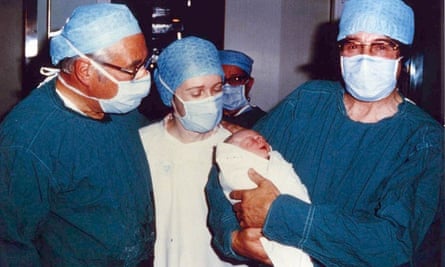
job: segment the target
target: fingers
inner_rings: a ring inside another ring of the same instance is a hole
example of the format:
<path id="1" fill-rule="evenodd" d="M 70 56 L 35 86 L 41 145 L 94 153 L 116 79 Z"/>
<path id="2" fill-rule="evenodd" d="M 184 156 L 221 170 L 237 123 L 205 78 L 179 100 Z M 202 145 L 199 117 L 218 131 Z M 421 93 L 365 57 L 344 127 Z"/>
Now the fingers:
<path id="1" fill-rule="evenodd" d="M 232 206 L 232 208 L 239 222 L 241 227 L 244 228 L 246 225 L 244 221 L 243 220 L 243 214 L 241 205 L 240 201 Z"/>
<path id="2" fill-rule="evenodd" d="M 262 182 L 266 180 L 268 180 L 262 176 L 252 168 L 251 167 L 248 171 L 248 176 L 249 174 L 250 179 L 258 185 Z M 252 188 L 254 189 L 244 190 L 235 190 L 229 193 L 229 197 L 235 200 L 242 200 L 245 191 L 252 191 L 256 189 L 257 188 Z"/>
<path id="3" fill-rule="evenodd" d="M 248 171 L 248 176 L 249 174 L 250 179 L 258 185 L 262 182 L 266 180 L 267 179 L 262 176 L 252 168 L 251 167 Z"/>
<path id="4" fill-rule="evenodd" d="M 271 265 L 272 263 L 269 258 L 261 243 L 260 238 L 263 237 L 261 228 L 247 228 L 239 231 L 235 231 L 232 235 L 232 247 L 235 252 L 246 257 L 251 258 L 264 263 Z"/>
<path id="5" fill-rule="evenodd" d="M 248 171 L 248 176 L 249 174 L 250 179 L 258 185 L 263 181 L 267 180 L 253 169 L 251 167 Z M 252 188 L 254 189 L 244 190 L 236 190 L 232 191 L 229 195 L 232 199 L 237 200 L 242 200 L 242 198 L 244 194 L 244 192 L 249 191 L 255 190 L 257 188 Z"/>
<path id="6" fill-rule="evenodd" d="M 243 192 L 245 190 L 233 190 L 235 191 L 231 191 L 229 195 L 231 199 L 238 200 L 242 200 Z"/>

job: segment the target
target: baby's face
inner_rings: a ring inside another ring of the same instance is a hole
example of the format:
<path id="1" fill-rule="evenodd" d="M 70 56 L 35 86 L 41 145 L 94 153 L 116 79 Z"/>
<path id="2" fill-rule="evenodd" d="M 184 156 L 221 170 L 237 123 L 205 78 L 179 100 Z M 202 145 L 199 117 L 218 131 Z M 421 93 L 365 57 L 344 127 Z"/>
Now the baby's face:
<path id="1" fill-rule="evenodd" d="M 251 130 L 242 130 L 233 134 L 231 138 L 229 143 L 239 146 L 241 148 L 245 149 L 262 157 L 267 159 L 269 157 L 269 153 L 271 149 L 269 144 L 267 142 L 258 132 Z"/>

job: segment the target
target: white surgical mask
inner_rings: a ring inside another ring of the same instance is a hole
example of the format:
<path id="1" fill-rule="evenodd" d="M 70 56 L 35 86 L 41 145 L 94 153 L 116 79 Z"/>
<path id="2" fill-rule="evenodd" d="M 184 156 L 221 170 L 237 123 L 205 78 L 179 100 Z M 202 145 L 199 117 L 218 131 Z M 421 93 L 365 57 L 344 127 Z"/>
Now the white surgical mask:
<path id="1" fill-rule="evenodd" d="M 149 72 L 141 78 L 127 81 L 118 81 L 105 70 L 99 64 L 92 61 L 94 66 L 101 72 L 109 79 L 117 85 L 117 94 L 113 97 L 109 99 L 101 99 L 95 98 L 88 96 L 87 97 L 95 99 L 98 101 L 103 111 L 107 113 L 126 113 L 137 108 L 140 104 L 143 98 L 147 96 L 150 90 L 151 82 L 151 76 Z"/>
<path id="2" fill-rule="evenodd" d="M 223 87 L 223 105 L 224 109 L 231 110 L 236 110 L 241 108 L 247 105 L 248 101 L 245 96 L 245 85 L 239 85 L 235 86 L 228 84 L 224 84 Z"/>
<path id="3" fill-rule="evenodd" d="M 59 75 L 59 78 L 68 88 L 77 93 L 90 99 L 98 101 L 103 112 L 108 113 L 126 113 L 137 108 L 140 104 L 143 98 L 147 96 L 150 90 L 151 84 L 151 76 L 149 72 L 143 77 L 127 81 L 119 81 L 110 74 L 98 63 L 81 52 L 68 40 L 66 40 L 70 47 L 81 57 L 89 60 L 94 67 L 110 80 L 117 85 L 117 94 L 113 97 L 109 99 L 105 99 L 89 96 L 74 87 L 67 85 Z"/>
<path id="4" fill-rule="evenodd" d="M 176 111 L 175 116 L 181 123 L 183 127 L 187 130 L 195 132 L 204 133 L 213 130 L 216 126 L 221 120 L 222 116 L 222 97 L 223 93 L 220 93 L 213 96 L 204 99 L 191 101 L 183 101 L 180 97 L 176 96 L 179 101 L 184 105 L 185 114 L 182 118 Z"/>
<path id="5" fill-rule="evenodd" d="M 341 56 L 341 69 L 343 78 L 345 82 L 346 90 L 355 98 L 362 101 L 372 102 L 380 100 L 388 96 L 396 88 L 397 82 L 397 74 L 400 58 L 396 59 L 389 59 L 365 55 L 358 55 L 350 57 Z"/>
<path id="6" fill-rule="evenodd" d="M 94 97 L 87 95 L 81 91 L 74 87 L 66 83 L 60 75 L 58 78 L 66 87 L 74 92 L 87 98 L 92 99 L 98 101 L 101 108 L 105 113 L 118 113 L 116 114 L 126 113 L 137 108 L 140 104 L 143 98 L 148 95 L 150 88 L 151 82 L 151 78 L 149 74 L 142 78 L 126 82 L 118 82 L 118 90 L 117 94 L 113 97 L 109 99 L 103 99 Z"/>

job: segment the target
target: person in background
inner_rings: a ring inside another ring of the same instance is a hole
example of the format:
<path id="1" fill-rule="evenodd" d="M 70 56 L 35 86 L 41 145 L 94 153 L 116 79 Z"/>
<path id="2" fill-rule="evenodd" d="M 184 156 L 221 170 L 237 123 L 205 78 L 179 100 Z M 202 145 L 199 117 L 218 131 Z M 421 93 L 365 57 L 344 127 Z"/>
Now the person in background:
<path id="1" fill-rule="evenodd" d="M 154 73 L 154 78 L 163 103 L 172 108 L 171 112 L 161 121 L 140 129 L 140 134 L 150 167 L 155 200 L 157 239 L 155 243 L 155 253 L 154 266 L 161 267 L 189 266 L 206 267 L 231 266 L 231 264 L 220 259 L 210 244 L 211 236 L 206 224 L 208 210 L 204 190 L 212 164 L 213 146 L 230 136 L 230 132 L 219 125 L 222 117 L 222 80 L 224 76 L 216 47 L 209 41 L 194 36 L 190 36 L 175 41 L 169 45 L 160 53 Z"/>
<path id="2" fill-rule="evenodd" d="M 238 202 L 229 198 L 230 192 L 234 190 L 249 189 L 255 188 L 256 184 L 248 177 L 248 169 L 252 168 L 265 177 L 271 177 L 272 181 L 277 187 L 280 193 L 294 196 L 310 204 L 309 196 L 306 188 L 291 165 L 284 159 L 278 151 L 275 151 L 259 133 L 250 129 L 244 129 L 234 133 L 222 143 L 217 144 L 215 151 L 215 160 L 220 170 L 219 177 L 219 181 L 226 197 L 233 204 Z M 261 244 L 272 262 L 274 267 L 312 267 L 313 265 L 309 256 L 299 249 L 291 246 L 286 246 L 264 238 L 260 238 Z"/>
<path id="3" fill-rule="evenodd" d="M 6 266 L 135 266 L 139 264 L 149 266 L 153 251 L 155 235 L 151 179 L 142 144 L 138 135 L 138 128 L 146 124 L 145 120 L 135 109 L 148 93 L 151 79 L 144 65 L 148 56 L 146 42 L 136 19 L 125 5 L 113 4 L 93 4 L 80 6 L 74 10 L 61 31 L 50 40 L 50 54 L 52 63 L 61 69 L 54 76 L 46 80 L 10 112 L 0 126 L 0 245 Z"/>
<path id="4" fill-rule="evenodd" d="M 254 83 L 254 78 L 251 77 L 252 67 L 254 60 L 247 55 L 239 51 L 229 50 L 220 50 L 219 55 L 224 73 L 223 92 L 224 90 L 223 101 L 224 112 L 223 115 L 223 121 L 231 123 L 247 128 L 251 128 L 257 120 L 258 120 L 267 113 L 260 108 L 251 104 L 249 94 Z"/>
<path id="5" fill-rule="evenodd" d="M 301 249 L 313 258 L 315 266 L 398 266 L 404 264 L 415 265 L 416 254 L 438 210 L 441 185 L 444 173 L 443 127 L 429 115 L 399 93 L 397 81 L 401 71 L 406 49 L 412 44 L 414 33 L 414 12 L 401 0 L 350 0 L 345 2 L 339 26 L 338 43 L 343 83 L 328 81 L 310 81 L 297 88 L 253 127 L 291 163 L 308 189 L 312 205 L 289 195 L 281 194 L 271 182 L 254 171 L 249 169 L 249 176 L 257 185 L 256 189 L 231 191 L 230 198 L 240 201 L 232 206 L 225 196 L 218 181 L 216 169 L 212 171 L 206 190 L 210 205 L 209 224 L 213 233 L 213 245 L 223 254 L 234 259 L 252 258 L 268 264 L 272 264 L 259 241 L 262 236 L 274 241 Z M 438 258 L 423 266 L 433 266 L 438 263 Z"/>

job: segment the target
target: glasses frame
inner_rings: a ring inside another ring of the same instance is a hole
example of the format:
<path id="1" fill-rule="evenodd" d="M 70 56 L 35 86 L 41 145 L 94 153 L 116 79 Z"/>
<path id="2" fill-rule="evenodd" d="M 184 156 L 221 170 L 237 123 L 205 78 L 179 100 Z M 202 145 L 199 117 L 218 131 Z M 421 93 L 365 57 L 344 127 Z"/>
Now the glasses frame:
<path id="1" fill-rule="evenodd" d="M 373 42 L 369 43 L 361 43 L 357 41 L 349 39 L 346 38 L 338 42 L 338 47 L 342 53 L 346 56 L 353 56 L 361 54 L 364 54 L 364 51 L 365 47 L 369 47 L 369 53 L 371 56 L 375 56 L 387 58 L 395 58 L 398 51 L 400 54 L 400 50 L 401 46 L 396 42 L 392 40 L 377 40 Z M 389 54 L 383 54 L 385 53 L 379 54 L 379 52 L 374 52 L 373 46 L 379 47 L 384 46 L 388 46 L 390 47 Z M 358 48 L 356 52 L 353 53 L 345 51 L 344 47 L 348 44 L 353 45 L 360 47 Z"/>
<path id="2" fill-rule="evenodd" d="M 128 69 L 130 68 L 123 67 L 110 63 L 106 62 L 96 59 L 94 59 L 94 61 L 104 66 L 108 67 L 126 74 L 130 75 L 133 80 L 142 68 L 148 70 L 148 68 L 152 61 L 152 56 L 147 56 L 140 64 L 133 69 Z"/>

